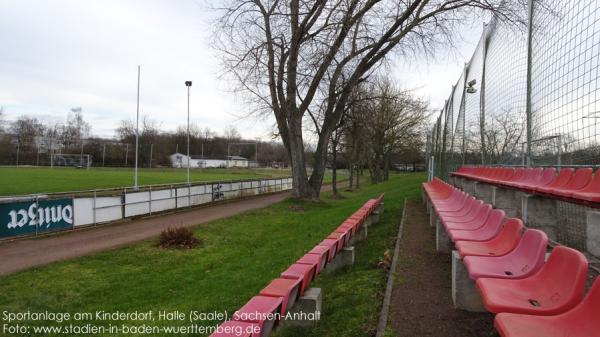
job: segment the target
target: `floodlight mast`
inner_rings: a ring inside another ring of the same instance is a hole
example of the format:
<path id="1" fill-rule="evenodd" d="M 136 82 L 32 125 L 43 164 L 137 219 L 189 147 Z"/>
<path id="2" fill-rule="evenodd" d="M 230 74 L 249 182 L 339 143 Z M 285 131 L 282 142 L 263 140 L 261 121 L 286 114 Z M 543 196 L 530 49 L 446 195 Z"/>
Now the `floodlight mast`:
<path id="1" fill-rule="evenodd" d="M 190 88 L 192 85 L 192 81 L 185 81 L 185 84 L 187 88 L 187 183 L 190 184 L 190 168 L 191 164 L 190 149 Z"/>
<path id="2" fill-rule="evenodd" d="M 135 150 L 135 159 L 134 180 L 134 190 L 138 191 L 138 158 L 139 136 L 139 106 L 140 84 L 140 65 L 138 65 L 138 72 L 137 91 L 137 95 L 136 118 L 136 127 Z"/>

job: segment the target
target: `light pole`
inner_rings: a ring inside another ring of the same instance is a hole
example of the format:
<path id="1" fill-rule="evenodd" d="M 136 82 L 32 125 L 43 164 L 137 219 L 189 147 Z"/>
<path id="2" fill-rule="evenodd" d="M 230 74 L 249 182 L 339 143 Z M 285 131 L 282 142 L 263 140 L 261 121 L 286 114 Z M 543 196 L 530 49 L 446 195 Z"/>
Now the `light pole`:
<path id="1" fill-rule="evenodd" d="M 191 163 L 190 152 L 190 88 L 192 85 L 192 81 L 185 81 L 185 84 L 187 88 L 187 142 L 187 183 L 190 184 L 190 167 Z"/>
<path id="2" fill-rule="evenodd" d="M 134 190 L 138 191 L 138 158 L 139 136 L 139 104 L 140 82 L 140 67 L 138 64 L 138 77 L 137 96 L 136 119 L 136 128 L 135 151 L 135 160 L 134 181 Z"/>

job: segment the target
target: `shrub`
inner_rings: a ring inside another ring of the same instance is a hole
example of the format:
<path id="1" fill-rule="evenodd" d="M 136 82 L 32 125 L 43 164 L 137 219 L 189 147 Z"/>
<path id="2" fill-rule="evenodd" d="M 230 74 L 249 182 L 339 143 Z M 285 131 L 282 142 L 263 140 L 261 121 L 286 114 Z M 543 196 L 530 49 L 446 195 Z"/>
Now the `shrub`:
<path id="1" fill-rule="evenodd" d="M 175 248 L 188 249 L 195 248 L 200 242 L 200 240 L 194 236 L 193 232 L 189 229 L 185 227 L 181 227 L 171 228 L 171 227 L 167 229 L 162 231 L 159 238 L 158 246 L 164 248 Z"/>

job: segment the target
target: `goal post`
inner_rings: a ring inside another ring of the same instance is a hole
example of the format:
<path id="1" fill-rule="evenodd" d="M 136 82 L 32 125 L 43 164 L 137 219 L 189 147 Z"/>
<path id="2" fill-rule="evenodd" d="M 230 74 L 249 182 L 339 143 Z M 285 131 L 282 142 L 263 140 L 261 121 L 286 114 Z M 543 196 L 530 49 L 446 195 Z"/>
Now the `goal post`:
<path id="1" fill-rule="evenodd" d="M 90 168 L 92 164 L 92 156 L 89 154 L 52 154 L 51 157 L 51 167 L 58 166 L 65 167 Z"/>

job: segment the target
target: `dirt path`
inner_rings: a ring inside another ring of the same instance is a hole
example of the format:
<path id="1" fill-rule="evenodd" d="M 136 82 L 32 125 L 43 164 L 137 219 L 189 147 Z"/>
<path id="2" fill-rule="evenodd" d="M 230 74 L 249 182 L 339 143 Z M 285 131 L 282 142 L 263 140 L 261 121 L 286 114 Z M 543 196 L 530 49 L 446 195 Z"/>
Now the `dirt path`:
<path id="1" fill-rule="evenodd" d="M 77 257 L 105 250 L 112 249 L 157 236 L 165 229 L 174 225 L 181 226 L 192 226 L 231 216 L 248 211 L 266 207 L 289 197 L 290 192 L 284 192 L 255 197 L 238 201 L 221 204 L 209 207 L 193 209 L 189 211 L 175 213 L 129 221 L 123 223 L 73 231 L 47 237 L 18 240 L 0 243 L 0 275 L 5 275 L 31 267 L 44 265 L 53 262 Z M 324 185 L 322 191 L 331 191 L 331 185 Z M 340 186 L 346 186 L 343 182 Z"/>
<path id="2" fill-rule="evenodd" d="M 419 202 L 409 202 L 406 211 L 406 215 L 400 247 L 398 270 L 393 292 L 390 315 L 392 328 L 396 337 L 432 336 L 441 337 L 484 337 L 497 336 L 493 327 L 493 315 L 485 313 L 472 313 L 454 309 L 451 296 L 451 262 L 448 254 L 438 254 L 435 250 L 435 230 L 429 226 L 424 207 Z"/>

